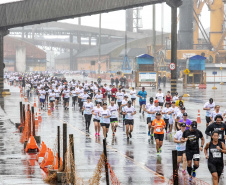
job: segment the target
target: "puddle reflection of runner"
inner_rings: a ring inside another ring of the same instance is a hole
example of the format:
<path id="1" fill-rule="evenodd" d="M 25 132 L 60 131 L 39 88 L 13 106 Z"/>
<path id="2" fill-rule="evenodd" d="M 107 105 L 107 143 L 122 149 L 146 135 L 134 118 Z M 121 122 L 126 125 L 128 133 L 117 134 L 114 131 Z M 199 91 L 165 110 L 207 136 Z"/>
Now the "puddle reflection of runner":
<path id="1" fill-rule="evenodd" d="M 158 174 L 163 176 L 164 177 L 156 176 L 155 174 L 154 180 L 154 184 L 160 184 L 165 183 L 165 180 L 163 171 L 162 160 L 161 156 L 158 156 L 156 160 L 156 173 L 158 173 Z"/>

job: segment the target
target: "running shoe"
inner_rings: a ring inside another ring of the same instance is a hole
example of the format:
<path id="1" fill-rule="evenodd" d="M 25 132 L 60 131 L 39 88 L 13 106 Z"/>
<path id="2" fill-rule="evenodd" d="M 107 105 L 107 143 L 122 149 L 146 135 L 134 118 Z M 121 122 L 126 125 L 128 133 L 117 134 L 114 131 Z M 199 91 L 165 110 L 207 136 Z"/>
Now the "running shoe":
<path id="1" fill-rule="evenodd" d="M 150 131 L 148 131 L 148 136 L 150 136 Z"/>
<path id="2" fill-rule="evenodd" d="M 160 148 L 159 147 L 159 152 L 162 153 L 162 149 Z"/>
<path id="3" fill-rule="evenodd" d="M 158 157 L 160 155 L 158 151 L 157 154 Z"/>
<path id="4" fill-rule="evenodd" d="M 116 132 L 116 128 L 115 126 L 114 132 Z"/>
<path id="5" fill-rule="evenodd" d="M 95 133 L 95 137 L 96 136 L 99 134 Z"/>
<path id="6" fill-rule="evenodd" d="M 115 133 L 113 133 L 113 136 L 115 136 Z"/>
<path id="7" fill-rule="evenodd" d="M 151 140 L 153 140 L 153 133 L 151 136 Z"/>
<path id="8" fill-rule="evenodd" d="M 127 137 L 127 140 L 129 140 L 129 137 Z"/>
<path id="9" fill-rule="evenodd" d="M 184 170 L 182 172 L 184 176 L 186 173 L 186 171 Z"/>
<path id="10" fill-rule="evenodd" d="M 196 177 L 196 171 L 192 171 L 192 176 L 195 177 Z"/>
<path id="11" fill-rule="evenodd" d="M 100 136 L 99 132 L 98 135 L 99 136 Z"/>
<path id="12" fill-rule="evenodd" d="M 129 134 L 130 138 L 132 138 L 132 135 L 130 131 Z"/>

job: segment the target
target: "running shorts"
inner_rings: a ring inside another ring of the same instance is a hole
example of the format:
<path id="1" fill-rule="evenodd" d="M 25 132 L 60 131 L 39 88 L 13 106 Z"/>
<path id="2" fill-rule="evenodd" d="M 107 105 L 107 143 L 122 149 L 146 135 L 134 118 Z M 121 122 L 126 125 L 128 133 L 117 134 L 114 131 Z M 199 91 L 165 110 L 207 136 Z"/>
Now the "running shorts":
<path id="1" fill-rule="evenodd" d="M 195 151 L 191 150 L 186 150 L 186 153 L 187 161 L 191 161 L 193 158 L 193 161 L 199 161 L 200 157 L 200 153 L 199 150 Z"/>
<path id="2" fill-rule="evenodd" d="M 218 176 L 220 176 L 222 174 L 224 167 L 223 161 L 222 163 L 210 162 L 208 160 L 208 168 L 211 174 L 217 172 Z"/>
<path id="3" fill-rule="evenodd" d="M 159 141 L 163 141 L 164 137 L 164 134 L 154 134 L 154 137 L 156 141 L 158 138 Z"/>
<path id="4" fill-rule="evenodd" d="M 151 117 L 147 117 L 147 124 L 149 123 L 153 124 L 152 123 Z"/>
<path id="5" fill-rule="evenodd" d="M 211 121 L 210 117 L 207 117 L 206 115 L 206 123 L 210 123 Z"/>
<path id="6" fill-rule="evenodd" d="M 40 98 L 40 102 L 43 103 L 45 102 L 45 99 Z"/>
<path id="7" fill-rule="evenodd" d="M 103 128 L 105 126 L 107 128 L 111 127 L 110 126 L 110 124 L 108 123 L 100 123 L 100 124 Z"/>
<path id="8" fill-rule="evenodd" d="M 184 152 L 185 154 L 185 149 L 184 151 L 177 151 L 177 156 L 183 156 Z"/>
<path id="9" fill-rule="evenodd" d="M 161 106 L 162 107 L 164 103 L 163 102 L 159 102 L 159 106 Z"/>
<path id="10" fill-rule="evenodd" d="M 146 101 L 139 101 L 140 106 L 145 105 L 146 105 Z"/>
<path id="11" fill-rule="evenodd" d="M 132 102 L 136 100 L 136 98 L 131 98 L 131 100 Z"/>
<path id="12" fill-rule="evenodd" d="M 125 125 L 134 125 L 134 120 L 125 119 Z"/>
<path id="13" fill-rule="evenodd" d="M 59 101 L 59 97 L 55 97 L 55 99 Z"/>
<path id="14" fill-rule="evenodd" d="M 65 103 L 66 102 L 69 102 L 69 98 L 64 98 Z"/>
<path id="15" fill-rule="evenodd" d="M 94 118 L 93 121 L 94 122 L 100 122 L 100 120 Z"/>
<path id="16" fill-rule="evenodd" d="M 119 121 L 118 120 L 117 118 L 110 118 L 110 123 L 114 123 Z"/>

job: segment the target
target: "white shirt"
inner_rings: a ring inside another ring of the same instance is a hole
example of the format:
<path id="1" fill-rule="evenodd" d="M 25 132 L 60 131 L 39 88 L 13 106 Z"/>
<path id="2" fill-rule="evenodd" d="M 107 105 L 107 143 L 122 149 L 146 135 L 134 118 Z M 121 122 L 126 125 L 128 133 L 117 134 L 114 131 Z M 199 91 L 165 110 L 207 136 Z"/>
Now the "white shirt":
<path id="1" fill-rule="evenodd" d="M 133 91 L 132 89 L 130 92 L 131 98 L 136 98 L 136 93 L 137 95 L 136 90 Z"/>
<path id="2" fill-rule="evenodd" d="M 93 112 L 97 115 L 94 115 L 94 119 L 100 120 L 99 113 L 104 109 L 102 107 L 98 108 L 96 105 L 93 109 Z"/>
<path id="3" fill-rule="evenodd" d="M 186 149 L 186 142 L 182 143 L 176 143 L 176 150 L 179 151 L 185 151 Z M 180 129 L 179 132 L 178 130 L 174 136 L 174 138 L 178 140 L 179 142 L 181 140 L 183 133 Z"/>
<path id="4" fill-rule="evenodd" d="M 123 113 L 124 112 L 128 114 L 125 115 L 125 119 L 132 120 L 133 120 L 133 116 L 132 113 L 134 113 L 136 111 L 134 107 L 132 106 L 130 107 L 126 106 L 125 105 Z"/>
<path id="5" fill-rule="evenodd" d="M 85 108 L 84 113 L 85 114 L 91 115 L 92 114 L 92 110 L 94 106 L 92 102 L 89 103 L 85 102 L 84 101 L 83 107 Z"/>
<path id="6" fill-rule="evenodd" d="M 116 95 L 117 98 L 117 102 L 122 102 L 124 95 L 124 93 L 122 92 L 117 92 Z"/>
<path id="7" fill-rule="evenodd" d="M 54 93 L 49 93 L 49 96 L 50 100 L 55 100 L 56 94 Z"/>
<path id="8" fill-rule="evenodd" d="M 148 111 L 151 112 L 155 112 L 154 114 L 151 114 L 151 120 L 153 121 L 155 118 L 156 114 L 155 113 L 158 112 L 162 111 L 161 110 L 161 106 L 156 106 L 158 107 L 154 106 L 151 106 Z"/>
<path id="9" fill-rule="evenodd" d="M 91 97 L 87 94 L 83 94 L 79 96 L 81 97 L 83 102 L 86 102 L 88 97 Z"/>
<path id="10" fill-rule="evenodd" d="M 45 99 L 45 97 L 46 91 L 44 90 L 39 90 L 40 98 L 41 99 Z"/>
<path id="11" fill-rule="evenodd" d="M 145 109 L 148 111 L 150 108 L 151 107 L 155 105 L 153 104 L 148 103 L 148 104 L 145 105 Z M 147 118 L 152 116 L 151 115 L 151 114 L 147 113 Z"/>
<path id="12" fill-rule="evenodd" d="M 211 114 L 211 116 L 213 120 L 214 121 L 215 121 L 215 117 L 218 115 L 221 115 L 223 118 L 223 115 L 221 111 L 220 110 L 217 114 L 216 111 L 213 111 Z"/>
<path id="13" fill-rule="evenodd" d="M 174 96 L 173 99 L 174 103 L 175 102 L 180 98 L 178 96 Z"/>
<path id="14" fill-rule="evenodd" d="M 164 94 L 162 93 L 157 93 L 156 96 L 158 100 L 160 103 L 164 102 L 164 98 L 163 100 L 164 97 Z"/>
<path id="15" fill-rule="evenodd" d="M 55 89 L 54 91 L 56 95 L 56 97 L 59 97 L 60 96 L 60 92 L 62 92 L 58 89 Z"/>
<path id="16" fill-rule="evenodd" d="M 211 105 L 209 102 L 207 102 L 204 104 L 204 108 L 210 108 L 210 110 L 206 110 L 206 116 L 209 117 L 210 117 L 212 112 L 214 111 L 215 104 L 214 101 Z"/>
<path id="17" fill-rule="evenodd" d="M 170 106 L 169 108 L 165 107 L 164 107 L 162 111 L 162 112 L 166 114 L 164 114 L 164 119 L 167 119 L 172 118 L 172 114 L 168 115 L 170 114 L 167 113 L 172 112 L 172 108 Z"/>
<path id="18" fill-rule="evenodd" d="M 64 97 L 65 98 L 69 98 L 70 96 L 70 90 L 68 89 L 69 90 L 65 90 L 63 91 Z"/>
<path id="19" fill-rule="evenodd" d="M 99 94 L 101 95 L 97 94 L 96 93 L 95 98 L 97 102 L 102 102 L 103 96 L 103 94 Z"/>
<path id="20" fill-rule="evenodd" d="M 112 116 L 111 115 L 111 113 L 109 109 L 104 110 L 102 109 L 99 114 L 101 118 L 100 121 L 100 123 L 110 124 L 110 117 L 109 118 L 105 118 L 105 116 Z"/>
<path id="21" fill-rule="evenodd" d="M 119 109 L 118 105 L 111 106 L 111 105 L 107 108 L 110 110 L 111 114 L 111 118 L 117 118 L 118 116 L 118 109 Z"/>

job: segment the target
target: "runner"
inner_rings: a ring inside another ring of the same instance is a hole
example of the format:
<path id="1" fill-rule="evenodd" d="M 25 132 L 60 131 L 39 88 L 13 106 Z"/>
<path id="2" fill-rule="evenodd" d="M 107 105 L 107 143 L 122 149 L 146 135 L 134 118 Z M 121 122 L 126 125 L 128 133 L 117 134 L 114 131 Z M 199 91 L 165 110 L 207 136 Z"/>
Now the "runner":
<path id="1" fill-rule="evenodd" d="M 214 111 L 215 103 L 214 101 L 213 103 L 213 98 L 210 98 L 208 103 L 207 101 L 204 105 L 203 110 L 206 110 L 206 126 L 207 128 L 210 122 L 211 122 L 211 118 L 210 118 L 213 111 Z"/>
<path id="2" fill-rule="evenodd" d="M 192 177 L 196 177 L 196 168 L 197 170 L 199 166 L 200 152 L 201 151 L 203 150 L 203 146 L 205 142 L 205 140 L 201 131 L 197 129 L 197 122 L 195 121 L 193 121 L 190 128 L 187 130 L 183 132 L 182 138 L 181 140 L 186 142 L 186 148 L 187 166 L 187 170 L 190 177 L 189 181 L 193 180 L 192 179 Z M 199 139 L 201 139 L 201 147 L 199 147 Z M 192 159 L 194 162 L 193 169 L 192 167 Z"/>
<path id="3" fill-rule="evenodd" d="M 110 87 L 106 87 L 107 94 L 109 105 L 111 101 L 111 88 L 112 90 L 111 85 L 108 86 Z"/>
<path id="4" fill-rule="evenodd" d="M 95 136 L 100 136 L 99 132 L 100 134 L 100 119 L 99 115 L 102 110 L 102 107 L 100 106 L 100 102 L 97 102 L 97 103 L 96 107 L 93 108 L 92 113 L 94 116 L 93 123 L 94 121 L 95 132 Z"/>
<path id="5" fill-rule="evenodd" d="M 179 96 L 179 98 L 176 102 L 175 105 L 178 107 L 184 107 L 184 101 L 182 99 L 183 96 Z"/>
<path id="6" fill-rule="evenodd" d="M 57 85 L 56 88 L 54 91 L 56 96 L 55 97 L 55 104 L 56 110 L 58 108 L 58 104 L 60 96 L 61 91 L 59 89 Z"/>
<path id="7" fill-rule="evenodd" d="M 186 118 L 188 117 L 188 115 L 185 111 L 185 113 L 183 113 L 183 119 L 180 119 L 179 122 L 181 126 L 181 123 L 186 123 L 186 129 L 187 131 L 190 127 L 191 123 L 192 123 L 190 119 Z"/>
<path id="8" fill-rule="evenodd" d="M 156 95 L 156 99 L 158 100 L 159 104 L 159 106 L 163 107 L 164 101 L 164 95 L 161 90 L 160 88 L 158 92 Z"/>
<path id="9" fill-rule="evenodd" d="M 107 103 L 103 103 L 103 109 L 100 111 L 99 116 L 101 117 L 100 122 L 101 128 L 102 126 L 104 138 L 107 138 L 107 134 L 109 130 L 110 125 L 110 121 L 111 113 L 109 110 L 108 108 L 107 110 Z"/>
<path id="10" fill-rule="evenodd" d="M 169 107 L 171 107 L 172 95 L 171 97 L 170 91 L 167 91 L 167 95 L 165 97 L 165 103 L 169 103 Z M 165 105 L 166 107 L 166 104 Z"/>
<path id="11" fill-rule="evenodd" d="M 68 110 L 69 108 L 69 103 L 70 95 L 70 91 L 67 87 L 66 85 L 64 91 L 63 89 L 64 101 L 64 106 L 65 110 Z"/>
<path id="12" fill-rule="evenodd" d="M 42 87 L 40 91 L 39 89 L 39 95 L 40 99 L 41 109 L 45 108 L 44 107 L 45 99 L 46 95 L 45 97 L 46 93 L 46 90 L 45 92 L 44 87 Z"/>
<path id="13" fill-rule="evenodd" d="M 75 87 L 73 87 L 71 92 L 72 98 L 72 106 L 75 107 L 75 103 L 77 100 L 78 96 L 77 95 L 77 90 L 76 92 Z"/>
<path id="14" fill-rule="evenodd" d="M 111 96 L 112 100 L 114 100 L 116 104 L 116 102 L 116 94 L 118 90 L 117 89 L 114 84 L 113 87 L 111 90 Z"/>
<path id="15" fill-rule="evenodd" d="M 219 132 L 215 131 L 212 132 L 211 140 L 213 140 L 208 143 L 207 143 L 204 149 L 204 154 L 205 152 L 206 159 L 208 159 L 208 168 L 212 176 L 213 180 L 213 185 L 218 185 L 220 178 L 224 168 L 223 153 L 226 153 L 226 148 L 224 143 L 219 140 L 218 141 L 219 136 Z M 208 148 L 209 150 L 209 152 L 207 152 Z M 209 153 L 209 156 L 208 154 Z"/>
<path id="16" fill-rule="evenodd" d="M 151 107 L 154 106 L 153 101 L 153 97 L 150 97 L 149 102 L 151 103 L 149 103 L 145 106 L 145 110 L 143 111 L 147 112 L 147 116 L 145 117 L 147 117 L 148 131 L 148 136 L 151 136 L 151 123 L 152 125 L 151 115 L 152 114 L 148 113 Z M 153 134 L 152 132 L 152 136 L 153 138 Z"/>
<path id="17" fill-rule="evenodd" d="M 175 102 L 179 99 L 178 94 L 176 91 L 175 96 L 173 96 L 173 101 Z"/>
<path id="18" fill-rule="evenodd" d="M 116 97 L 118 106 L 120 111 L 121 111 L 121 106 L 124 95 L 124 94 L 121 89 L 120 87 L 119 92 L 116 93 Z"/>
<path id="19" fill-rule="evenodd" d="M 144 113 L 146 103 L 147 93 L 145 90 L 145 87 L 142 87 L 142 90 L 138 92 L 137 96 L 139 97 L 140 110 L 139 112 L 140 114 L 143 107 L 143 115 Z"/>
<path id="20" fill-rule="evenodd" d="M 171 114 L 170 103 L 168 102 L 167 101 L 165 105 L 167 106 L 163 108 L 162 113 L 164 116 L 164 121 L 166 125 L 165 128 L 167 134 L 169 132 L 167 131 L 169 126 L 169 119 Z"/>
<path id="21" fill-rule="evenodd" d="M 98 91 L 94 98 L 96 104 L 96 106 L 98 102 L 99 103 L 101 107 L 103 100 L 103 93 L 102 95 L 100 90 L 98 90 Z"/>
<path id="22" fill-rule="evenodd" d="M 186 123 L 182 123 L 181 126 L 181 130 L 177 131 L 175 135 L 174 136 L 174 142 L 176 143 L 177 157 L 178 155 L 177 159 L 177 163 L 179 168 L 179 164 L 183 161 L 183 169 L 182 173 L 185 174 L 186 172 L 185 173 L 186 165 L 186 154 L 185 156 L 186 145 L 185 141 L 183 141 L 181 140 L 184 130 L 185 132 L 186 127 Z"/>
<path id="23" fill-rule="evenodd" d="M 132 90 L 130 92 L 131 97 L 132 105 L 133 106 L 135 107 L 136 97 L 136 91 L 134 87 L 132 87 Z"/>
<path id="24" fill-rule="evenodd" d="M 49 93 L 50 104 L 51 110 L 52 112 L 54 109 L 54 104 L 56 95 L 53 89 L 51 93 Z"/>
<path id="25" fill-rule="evenodd" d="M 223 117 L 221 115 L 217 115 L 215 118 L 215 122 L 209 125 L 206 129 L 205 134 L 209 136 L 213 135 L 212 134 L 212 132 L 217 131 L 219 135 L 219 141 L 223 142 L 224 144 L 225 142 L 226 126 L 226 124 L 223 123 Z"/>
<path id="26" fill-rule="evenodd" d="M 155 118 L 152 122 L 152 128 L 154 128 L 154 135 L 156 143 L 157 156 L 159 156 L 159 152 L 162 152 L 161 148 L 163 144 L 164 134 L 164 130 L 166 125 L 163 119 L 162 120 L 162 116 L 160 112 L 157 112 L 156 115 L 156 120 Z"/>
<path id="27" fill-rule="evenodd" d="M 215 109 L 211 114 L 211 118 L 210 116 L 211 122 L 212 123 L 213 123 L 215 119 L 215 118 L 217 115 L 221 115 L 223 118 L 223 114 L 220 110 L 220 106 L 218 104 L 217 106 L 216 104 Z"/>
<path id="28" fill-rule="evenodd" d="M 127 141 L 130 138 L 132 138 L 133 127 L 134 123 L 133 115 L 137 114 L 136 113 L 136 111 L 134 107 L 130 105 L 133 103 L 130 101 L 128 101 L 127 106 L 125 106 L 123 111 L 123 115 L 125 115 L 125 121 L 126 129 Z"/>
<path id="29" fill-rule="evenodd" d="M 84 117 L 85 117 L 86 129 L 86 133 L 89 133 L 89 129 L 92 116 L 93 103 L 91 102 L 91 98 L 88 96 L 86 100 L 83 105 Z"/>
<path id="30" fill-rule="evenodd" d="M 175 126 L 174 125 L 175 132 L 176 130 L 179 131 L 180 130 L 180 126 L 179 122 L 182 118 L 183 120 L 183 115 L 185 112 L 186 108 L 184 107 L 180 107 L 180 109 L 178 109 L 178 111 L 174 114 Z"/>
<path id="31" fill-rule="evenodd" d="M 107 108 L 109 109 L 111 113 L 111 117 L 110 119 L 112 131 L 113 136 L 115 136 L 116 130 L 117 132 L 118 122 L 119 109 L 118 105 L 115 104 L 113 99 L 112 101 L 111 99 L 111 103 L 109 107 Z"/>

